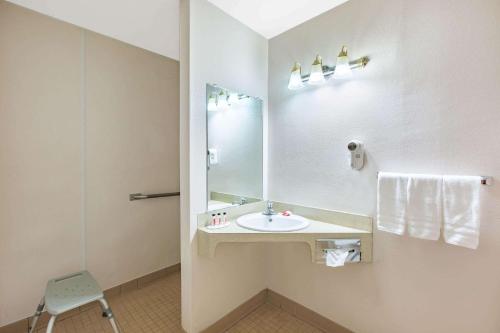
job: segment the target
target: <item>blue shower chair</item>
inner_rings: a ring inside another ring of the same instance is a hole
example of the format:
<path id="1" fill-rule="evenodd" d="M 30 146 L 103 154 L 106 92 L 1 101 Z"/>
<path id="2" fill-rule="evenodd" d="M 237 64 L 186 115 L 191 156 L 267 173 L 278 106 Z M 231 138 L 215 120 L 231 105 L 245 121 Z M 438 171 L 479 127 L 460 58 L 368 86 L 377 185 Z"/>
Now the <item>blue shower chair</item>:
<path id="1" fill-rule="evenodd" d="M 115 321 L 112 311 L 104 297 L 103 293 L 96 281 L 89 272 L 85 271 L 80 272 L 53 279 L 48 281 L 45 293 L 40 302 L 33 317 L 31 326 L 28 333 L 33 333 L 35 329 L 38 320 L 44 309 L 51 315 L 46 332 L 51 333 L 53 329 L 57 316 L 63 313 L 80 307 L 87 304 L 98 301 L 102 308 L 104 317 L 108 318 L 115 333 L 121 333 Z"/>

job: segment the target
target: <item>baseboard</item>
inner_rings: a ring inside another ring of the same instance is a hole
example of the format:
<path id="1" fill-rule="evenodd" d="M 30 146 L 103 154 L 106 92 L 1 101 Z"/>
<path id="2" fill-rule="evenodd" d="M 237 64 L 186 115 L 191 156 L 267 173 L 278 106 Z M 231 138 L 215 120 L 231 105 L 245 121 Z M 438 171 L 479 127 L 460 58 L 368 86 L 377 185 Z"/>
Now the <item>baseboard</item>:
<path id="1" fill-rule="evenodd" d="M 110 288 L 104 291 L 104 294 L 106 298 L 115 296 L 137 289 L 141 288 L 156 280 L 169 275 L 170 274 L 180 271 L 180 263 L 173 265 L 165 268 L 146 275 L 132 280 L 121 284 L 112 288 Z"/>
<path id="2" fill-rule="evenodd" d="M 202 331 L 201 333 L 219 333 L 224 332 L 255 310 L 257 308 L 265 303 L 267 299 L 268 290 L 266 289 L 260 292 L 256 295 L 245 302 L 229 313 L 212 325 Z"/>
<path id="3" fill-rule="evenodd" d="M 271 290 L 268 290 L 267 297 L 267 302 L 279 307 L 290 314 L 307 323 L 327 333 L 354 333 L 354 332 L 317 313 L 310 309 Z"/>
<path id="4" fill-rule="evenodd" d="M 296 302 L 269 289 L 265 289 L 238 307 L 209 327 L 202 331 L 202 333 L 222 333 L 226 331 L 248 315 L 257 308 L 267 302 L 276 306 L 303 321 L 308 323 L 326 333 L 355 333 L 350 330 Z"/>
<path id="5" fill-rule="evenodd" d="M 106 298 L 115 297 L 145 286 L 156 280 L 167 276 L 170 274 L 180 271 L 180 263 L 179 263 L 132 280 L 106 290 L 104 292 Z M 28 332 L 29 324 L 32 317 L 21 320 L 5 326 L 0 327 L 0 333 L 24 333 Z M 68 312 L 57 318 L 64 319 L 76 315 L 95 306 L 100 306 L 96 303 L 92 303 Z M 45 311 L 40 318 L 36 328 L 41 328 L 46 327 L 49 317 L 49 316 Z M 35 309 L 37 304 L 33 304 L 33 312 Z"/>
<path id="6" fill-rule="evenodd" d="M 202 331 L 202 333 L 220 333 L 224 332 L 233 326 L 252 312 L 257 308 L 267 302 L 276 306 L 296 317 L 327 333 L 355 333 L 350 330 L 292 300 L 269 289 L 265 289 L 242 304 L 209 327 Z M 158 279 L 173 273 L 180 271 L 180 264 L 174 265 L 127 282 L 115 287 L 109 289 L 104 292 L 106 297 L 115 297 L 133 290 L 141 288 Z M 0 333 L 26 333 L 28 330 L 30 317 L 2 327 L 0 327 Z M 96 304 L 91 304 L 66 313 L 62 318 L 71 317 L 89 309 L 93 306 L 99 306 Z M 38 327 L 46 326 L 49 317 L 45 314 L 40 319 Z"/>

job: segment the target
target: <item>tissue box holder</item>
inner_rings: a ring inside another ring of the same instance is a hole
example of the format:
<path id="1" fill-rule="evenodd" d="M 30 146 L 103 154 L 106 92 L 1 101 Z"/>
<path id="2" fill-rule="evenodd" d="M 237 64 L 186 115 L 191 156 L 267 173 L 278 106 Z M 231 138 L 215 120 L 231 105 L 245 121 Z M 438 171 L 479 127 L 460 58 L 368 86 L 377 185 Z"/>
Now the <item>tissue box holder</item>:
<path id="1" fill-rule="evenodd" d="M 349 249 L 349 254 L 345 261 L 346 264 L 357 263 L 361 262 L 361 239 L 316 239 L 316 250 L 315 259 L 316 263 L 320 264 L 324 264 L 325 262 L 326 251 L 332 249 Z"/>

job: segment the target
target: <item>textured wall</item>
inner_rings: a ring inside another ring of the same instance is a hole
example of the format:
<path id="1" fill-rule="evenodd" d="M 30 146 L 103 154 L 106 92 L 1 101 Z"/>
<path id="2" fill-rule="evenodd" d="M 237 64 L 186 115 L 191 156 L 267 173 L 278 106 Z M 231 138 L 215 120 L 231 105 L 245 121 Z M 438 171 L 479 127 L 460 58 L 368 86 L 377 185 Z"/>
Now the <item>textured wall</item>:
<path id="1" fill-rule="evenodd" d="M 270 154 L 269 185 L 270 199 L 375 216 L 376 203 L 376 172 L 380 171 L 488 175 L 500 179 L 500 155 L 496 146 L 500 115 L 499 110 L 500 61 L 495 56 L 500 50 L 500 3 L 495 0 L 469 1 L 465 0 L 419 1 L 391 0 L 353 0 L 271 40 L 269 48 L 269 115 Z M 500 185 L 484 188 L 480 248 L 474 251 L 437 242 L 430 242 L 378 232 L 374 236 L 374 262 L 368 265 L 352 266 L 334 270 L 311 264 L 307 248 L 302 245 L 274 245 L 269 248 L 269 287 L 360 333 L 472 332 L 491 333 L 500 331 L 500 268 L 496 264 L 500 250 Z M 288 71 L 295 60 L 302 62 L 306 72 L 317 51 L 323 56 L 326 63 L 333 63 L 343 43 L 349 45 L 352 58 L 368 55 L 373 59 L 365 70 L 356 72 L 354 78 L 345 82 L 330 82 L 323 87 L 295 92 L 287 90 Z M 368 153 L 366 168 L 359 172 L 350 170 L 346 145 L 353 138 L 364 141 Z"/>

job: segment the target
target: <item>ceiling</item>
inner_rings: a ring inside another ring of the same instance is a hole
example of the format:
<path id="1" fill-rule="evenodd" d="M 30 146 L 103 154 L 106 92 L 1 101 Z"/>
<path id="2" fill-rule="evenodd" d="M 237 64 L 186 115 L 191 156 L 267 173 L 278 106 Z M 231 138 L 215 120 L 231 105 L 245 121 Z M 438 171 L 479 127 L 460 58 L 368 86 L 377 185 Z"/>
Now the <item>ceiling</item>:
<path id="1" fill-rule="evenodd" d="M 147 6 L 139 5 L 140 0 L 18 0 L 8 0 L 8 1 L 73 24 L 85 28 L 174 59 L 179 59 L 179 0 L 148 0 Z M 207 0 L 255 31 L 267 38 L 271 38 L 337 6 L 349 0 Z"/>
<path id="2" fill-rule="evenodd" d="M 349 0 L 207 0 L 263 36 L 267 38 L 272 38 L 306 21 L 348 1 Z"/>
<path id="3" fill-rule="evenodd" d="M 55 18 L 145 49 L 177 60 L 179 59 L 179 0 L 151 0 L 145 1 L 133 0 L 22 0 L 7 0 L 16 4 Z"/>

